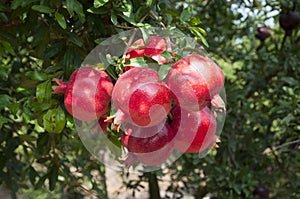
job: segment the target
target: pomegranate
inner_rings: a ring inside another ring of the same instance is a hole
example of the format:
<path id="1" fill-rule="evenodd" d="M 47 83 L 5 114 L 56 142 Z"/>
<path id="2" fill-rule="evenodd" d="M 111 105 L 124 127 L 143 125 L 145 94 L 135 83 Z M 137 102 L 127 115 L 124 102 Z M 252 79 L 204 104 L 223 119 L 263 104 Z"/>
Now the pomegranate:
<path id="1" fill-rule="evenodd" d="M 256 35 L 254 36 L 261 41 L 263 41 L 269 37 L 271 36 L 271 32 L 270 29 L 269 29 L 265 27 L 257 27 L 256 31 L 257 31 Z"/>
<path id="2" fill-rule="evenodd" d="M 162 56 L 161 53 L 167 50 L 167 43 L 166 39 L 156 36 L 151 36 L 149 39 L 149 41 L 145 50 L 145 55 L 152 58 L 153 59 L 162 64 L 168 62 L 168 59 Z"/>
<path id="3" fill-rule="evenodd" d="M 143 57 L 144 56 L 145 48 L 145 43 L 143 39 L 140 39 L 136 41 L 128 48 L 127 52 L 126 57 L 128 57 L 128 59 L 139 57 Z"/>
<path id="4" fill-rule="evenodd" d="M 159 78 L 157 73 L 155 70 L 148 68 L 134 68 L 121 75 L 117 81 L 114 87 L 112 94 L 112 101 L 117 111 L 114 120 L 114 124 L 118 125 L 126 121 L 134 124 L 138 126 L 147 127 L 154 126 L 158 124 L 164 120 L 170 111 L 171 107 L 171 100 L 170 91 L 166 84 L 158 81 Z"/>
<path id="5" fill-rule="evenodd" d="M 125 127 L 125 131 L 122 135 L 122 142 L 124 146 L 128 149 L 128 151 L 136 157 L 136 159 L 145 164 L 151 166 L 157 165 L 163 163 L 170 155 L 173 149 L 173 142 L 174 134 L 172 130 L 168 124 L 162 121 L 159 125 L 147 128 L 141 128 L 128 123 Z"/>
<path id="6" fill-rule="evenodd" d="M 59 85 L 57 86 L 53 86 L 53 93 L 64 93 L 64 103 L 67 111 L 74 117 L 80 120 L 85 121 L 89 121 L 93 120 L 98 119 L 102 116 L 107 112 L 110 101 L 113 88 L 113 84 L 110 78 L 105 71 L 101 71 L 97 70 L 90 66 L 86 66 L 78 69 L 74 71 L 69 80 L 69 82 L 64 82 L 56 78 L 52 79 Z"/>
<path id="7" fill-rule="evenodd" d="M 210 59 L 206 57 L 199 55 L 195 54 L 191 54 L 182 58 L 173 65 L 168 74 L 167 79 L 167 83 L 177 104 L 186 109 L 196 111 L 200 110 L 206 106 L 211 105 L 216 106 L 216 108 L 224 108 L 224 103 L 219 94 L 224 84 L 224 76 L 220 68 Z"/>
<path id="8" fill-rule="evenodd" d="M 162 56 L 161 53 L 167 50 L 167 44 L 166 39 L 156 36 L 150 36 L 149 41 L 146 46 L 144 39 L 139 39 L 132 44 L 128 49 L 126 55 L 125 61 L 127 61 L 133 58 L 141 57 L 146 56 L 150 57 L 159 63 L 163 64 L 167 62 L 169 60 L 168 59 Z M 136 66 L 125 66 L 125 71 L 127 71 L 135 67 Z"/>
<path id="9" fill-rule="evenodd" d="M 172 129 L 176 135 L 174 139 L 175 144 L 174 145 L 175 149 L 181 152 L 192 153 L 196 153 L 201 152 L 214 146 L 216 141 L 216 135 L 215 137 L 216 127 L 216 120 L 211 111 L 206 107 L 201 110 L 196 112 L 188 111 L 179 107 L 180 106 L 175 106 L 171 112 L 173 116 L 173 120 L 171 124 Z"/>
<path id="10" fill-rule="evenodd" d="M 128 48 L 126 55 L 125 61 L 127 61 L 131 59 L 139 57 L 143 57 L 144 55 L 145 48 L 145 44 L 143 39 L 140 39 L 136 41 Z M 125 71 L 127 71 L 135 67 L 136 66 L 126 66 L 124 67 Z"/>
<path id="11" fill-rule="evenodd" d="M 287 12 L 285 12 L 280 14 L 279 21 L 280 26 L 286 31 L 290 31 L 296 28 L 300 25 L 300 17 L 297 12 L 291 11 Z"/>

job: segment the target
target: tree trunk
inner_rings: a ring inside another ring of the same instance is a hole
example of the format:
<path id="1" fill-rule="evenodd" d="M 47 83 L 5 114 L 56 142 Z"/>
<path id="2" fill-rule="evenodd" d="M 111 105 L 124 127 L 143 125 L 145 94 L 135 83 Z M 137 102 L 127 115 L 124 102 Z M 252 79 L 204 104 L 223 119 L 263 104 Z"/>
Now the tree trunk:
<path id="1" fill-rule="evenodd" d="M 150 195 L 149 199 L 161 199 L 160 194 L 160 193 L 157 177 L 155 172 L 149 172 L 147 176 L 148 176 L 149 188 L 149 197 Z"/>

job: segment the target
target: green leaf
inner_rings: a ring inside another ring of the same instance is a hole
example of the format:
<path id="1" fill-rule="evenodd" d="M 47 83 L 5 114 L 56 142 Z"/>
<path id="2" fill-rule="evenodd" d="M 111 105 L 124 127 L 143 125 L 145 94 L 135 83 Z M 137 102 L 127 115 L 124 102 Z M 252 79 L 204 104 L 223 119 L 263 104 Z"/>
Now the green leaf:
<path id="1" fill-rule="evenodd" d="M 45 55 L 44 59 L 47 60 L 55 56 L 59 53 L 61 52 L 65 45 L 64 42 L 59 41 L 59 42 L 54 43 L 45 50 Z"/>
<path id="2" fill-rule="evenodd" d="M 82 43 L 79 37 L 74 33 L 70 32 L 66 32 L 66 36 L 68 40 L 80 47 L 82 46 Z"/>
<path id="3" fill-rule="evenodd" d="M 205 32 L 202 28 L 196 27 L 191 27 L 190 29 L 191 33 L 195 35 L 196 37 L 200 39 L 203 44 L 207 47 L 209 47 L 209 45 L 203 35 L 203 31 L 205 34 Z"/>
<path id="4" fill-rule="evenodd" d="M 191 10 L 189 9 L 184 9 L 180 15 L 180 20 L 183 22 L 189 21 L 192 16 Z"/>
<path id="5" fill-rule="evenodd" d="M 47 6 L 41 5 L 33 5 L 32 8 L 34 10 L 42 13 L 46 13 L 49 14 L 54 12 L 55 10 L 54 9 Z"/>
<path id="6" fill-rule="evenodd" d="M 9 11 L 9 8 L 4 4 L 0 2 L 0 12 L 4 12 Z"/>
<path id="7" fill-rule="evenodd" d="M 167 75 L 172 66 L 172 64 L 165 64 L 161 65 L 158 71 L 159 79 L 159 81 L 161 81 L 166 78 Z"/>
<path id="8" fill-rule="evenodd" d="M 53 109 L 48 110 L 46 114 L 43 117 L 43 125 L 46 131 L 50 133 L 61 133 L 65 126 L 66 121 L 65 114 L 61 107 L 57 107 L 59 108 Z"/>
<path id="9" fill-rule="evenodd" d="M 172 53 L 170 52 L 165 51 L 161 53 L 161 55 L 169 60 L 172 60 L 173 58 Z"/>
<path id="10" fill-rule="evenodd" d="M 72 18 L 73 15 L 74 17 L 74 12 L 77 13 L 78 16 L 81 23 L 84 23 L 85 19 L 85 15 L 83 11 L 83 7 L 81 3 L 76 0 L 66 0 L 66 7 L 68 11 Z"/>
<path id="11" fill-rule="evenodd" d="M 22 0 L 13 0 L 11 4 L 11 8 L 14 10 L 18 8 L 20 5 L 21 7 L 24 1 Z"/>
<path id="12" fill-rule="evenodd" d="M 295 86 L 300 85 L 300 84 L 299 80 L 297 80 L 292 77 L 282 77 L 281 80 L 285 82 L 291 86 Z"/>
<path id="13" fill-rule="evenodd" d="M 146 0 L 146 2 L 145 2 L 148 7 L 149 7 L 155 2 L 152 0 Z"/>
<path id="14" fill-rule="evenodd" d="M 111 15 L 111 20 L 114 25 L 117 25 L 118 23 L 116 15 Z"/>
<path id="15" fill-rule="evenodd" d="M 25 73 L 25 76 L 28 77 L 33 80 L 40 81 L 44 81 L 48 79 L 49 79 L 48 75 L 41 72 L 34 70 L 36 71 L 29 71 Z"/>
<path id="16" fill-rule="evenodd" d="M 12 104 L 12 100 L 11 97 L 5 94 L 1 94 L 3 95 L 0 95 L 0 110 L 6 107 L 8 107 Z"/>
<path id="17" fill-rule="evenodd" d="M 36 97 L 39 103 L 40 102 L 48 101 L 50 100 L 52 96 L 52 93 L 51 82 L 49 81 L 45 82 L 44 82 L 38 85 L 36 91 Z"/>
<path id="18" fill-rule="evenodd" d="M 124 64 L 124 66 L 128 66 L 141 67 L 146 67 L 148 66 L 144 58 L 142 57 L 135 57 L 137 58 L 133 58 L 129 60 L 129 61 Z"/>
<path id="19" fill-rule="evenodd" d="M 190 21 L 190 24 L 193 26 L 197 26 L 201 24 L 201 23 L 200 19 L 196 18 L 197 17 L 192 17 Z"/>
<path id="20" fill-rule="evenodd" d="M 0 127 L 1 129 L 3 125 L 8 122 L 8 119 L 0 115 Z"/>
<path id="21" fill-rule="evenodd" d="M 66 23 L 65 19 L 63 15 L 59 13 L 55 13 L 55 17 L 60 26 L 64 29 L 66 29 L 67 26 Z"/>
<path id="22" fill-rule="evenodd" d="M 45 175 L 41 177 L 40 177 L 38 181 L 34 187 L 36 190 L 41 188 L 43 184 L 44 184 L 46 179 L 48 178 L 48 174 Z"/>
<path id="23" fill-rule="evenodd" d="M 107 2 L 108 4 L 109 0 L 94 0 L 94 4 L 93 4 L 95 8 L 98 8 L 104 6 Z"/>
<path id="24" fill-rule="evenodd" d="M 55 166 L 51 167 L 51 168 L 49 172 L 49 178 L 48 176 L 49 182 L 49 190 L 52 191 L 55 189 L 55 186 L 58 180 L 58 172 L 59 174 L 58 170 L 59 171 L 57 167 L 58 166 Z"/>
<path id="25" fill-rule="evenodd" d="M 2 40 L 0 40 L 0 44 L 3 46 L 4 50 L 13 55 L 15 55 L 15 54 L 14 50 L 12 46 L 9 42 Z"/>
<path id="26" fill-rule="evenodd" d="M 9 18 L 8 17 L 5 13 L 1 12 L 0 15 L 0 20 L 1 20 L 6 23 L 9 22 Z"/>

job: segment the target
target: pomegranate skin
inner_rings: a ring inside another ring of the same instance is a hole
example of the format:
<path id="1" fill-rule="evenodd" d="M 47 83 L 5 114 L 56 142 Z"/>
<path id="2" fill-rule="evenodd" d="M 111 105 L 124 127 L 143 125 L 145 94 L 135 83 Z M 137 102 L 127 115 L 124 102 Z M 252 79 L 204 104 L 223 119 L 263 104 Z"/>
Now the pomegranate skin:
<path id="1" fill-rule="evenodd" d="M 300 17 L 297 12 L 289 11 L 290 12 L 285 12 L 280 14 L 279 21 L 280 26 L 286 31 L 290 31 L 296 28 L 300 25 Z"/>
<path id="2" fill-rule="evenodd" d="M 162 163 L 169 157 L 173 150 L 174 144 L 173 139 L 175 135 L 172 130 L 168 124 L 163 122 L 157 126 L 146 128 L 141 128 L 130 124 L 125 127 L 126 129 L 122 136 L 122 141 L 123 145 L 127 148 L 130 154 L 135 156 L 137 160 L 144 164 L 149 166 L 153 166 L 158 165 Z"/>
<path id="3" fill-rule="evenodd" d="M 162 64 L 168 62 L 168 59 L 162 56 L 161 53 L 167 50 L 167 43 L 166 39 L 156 36 L 151 36 L 149 39 L 149 41 L 145 50 L 145 55 L 152 58 L 153 59 Z"/>
<path id="4" fill-rule="evenodd" d="M 97 70 L 90 66 L 86 66 L 78 69 L 74 71 L 69 80 L 69 82 L 62 82 L 61 80 L 54 78 L 53 80 L 60 86 L 53 86 L 53 93 L 64 93 L 64 102 L 66 109 L 71 115 L 77 119 L 84 121 L 90 121 L 98 119 L 102 116 L 107 112 L 110 101 L 113 88 L 113 84 L 110 78 L 105 71 L 101 71 Z"/>
<path id="5" fill-rule="evenodd" d="M 170 91 L 164 83 L 152 82 L 151 83 L 145 84 L 141 86 L 134 91 L 130 97 L 129 104 L 129 113 L 133 122 L 139 126 L 153 126 L 165 119 L 171 108 L 171 102 Z"/>
<path id="6" fill-rule="evenodd" d="M 196 54 L 192 54 L 184 57 L 174 64 L 170 70 L 167 77 L 167 84 L 172 92 L 172 95 L 177 104 L 183 108 L 189 110 L 196 111 L 200 110 L 206 106 L 211 104 L 212 99 L 219 94 L 224 84 L 224 76 L 220 68 L 210 59 L 206 57 Z"/>
<path id="7" fill-rule="evenodd" d="M 143 39 L 139 39 L 136 41 L 128 48 L 127 52 L 126 56 L 127 54 L 128 59 L 126 59 L 126 61 L 132 58 L 141 57 L 145 56 L 144 55 L 145 49 L 145 44 Z"/>
<path id="8" fill-rule="evenodd" d="M 143 57 L 144 56 L 145 48 L 145 44 L 143 39 L 139 39 L 133 43 L 128 49 L 126 55 L 125 61 L 127 61 L 131 59 L 139 57 Z M 126 66 L 124 67 L 125 71 L 127 71 L 133 68 L 135 68 L 135 66 Z"/>
<path id="9" fill-rule="evenodd" d="M 158 76 L 157 72 L 152 69 L 148 68 L 134 68 L 121 75 L 117 81 L 114 87 L 112 94 L 112 101 L 117 111 L 114 120 L 114 124 L 122 124 L 125 120 L 137 126 L 148 127 L 157 125 L 165 119 L 171 108 L 171 96 L 170 91 L 166 84 L 162 82 L 158 82 Z"/>
<path id="10" fill-rule="evenodd" d="M 173 120 L 171 126 L 172 130 L 176 135 L 174 139 L 174 148 L 180 152 L 189 153 L 198 153 L 210 148 L 215 145 L 216 139 L 215 133 L 216 131 L 216 120 L 211 111 L 206 107 L 201 110 L 196 112 L 188 111 L 177 106 L 175 106 L 171 112 L 173 116 Z"/>
<path id="11" fill-rule="evenodd" d="M 168 60 L 168 59 L 162 56 L 161 53 L 167 50 L 167 44 L 166 39 L 156 36 L 150 36 L 149 41 L 146 46 L 144 39 L 139 39 L 137 40 L 128 48 L 125 61 L 127 61 L 133 58 L 142 57 L 146 56 L 151 58 L 159 63 L 164 64 L 169 61 Z M 125 71 L 127 71 L 135 67 L 136 66 L 125 66 Z"/>

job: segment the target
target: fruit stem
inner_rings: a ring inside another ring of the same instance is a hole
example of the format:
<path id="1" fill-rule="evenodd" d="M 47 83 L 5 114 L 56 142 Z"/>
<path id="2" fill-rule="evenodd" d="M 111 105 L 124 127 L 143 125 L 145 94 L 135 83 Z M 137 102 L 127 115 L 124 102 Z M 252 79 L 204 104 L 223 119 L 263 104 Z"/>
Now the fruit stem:
<path id="1" fill-rule="evenodd" d="M 60 93 L 64 93 L 62 94 L 66 93 L 68 87 L 68 83 L 67 82 L 63 82 L 62 80 L 55 78 L 54 77 L 52 81 L 54 81 L 59 85 L 57 86 L 52 86 L 53 93 L 55 94 Z"/>
<path id="2" fill-rule="evenodd" d="M 149 199 L 161 199 L 159 187 L 156 173 L 154 172 L 151 172 L 147 173 L 147 174 L 149 185 Z"/>
<path id="3" fill-rule="evenodd" d="M 126 115 L 125 114 L 122 110 L 118 109 L 116 113 L 114 115 L 114 119 L 113 124 L 115 125 L 119 125 L 123 123 L 126 119 Z"/>

